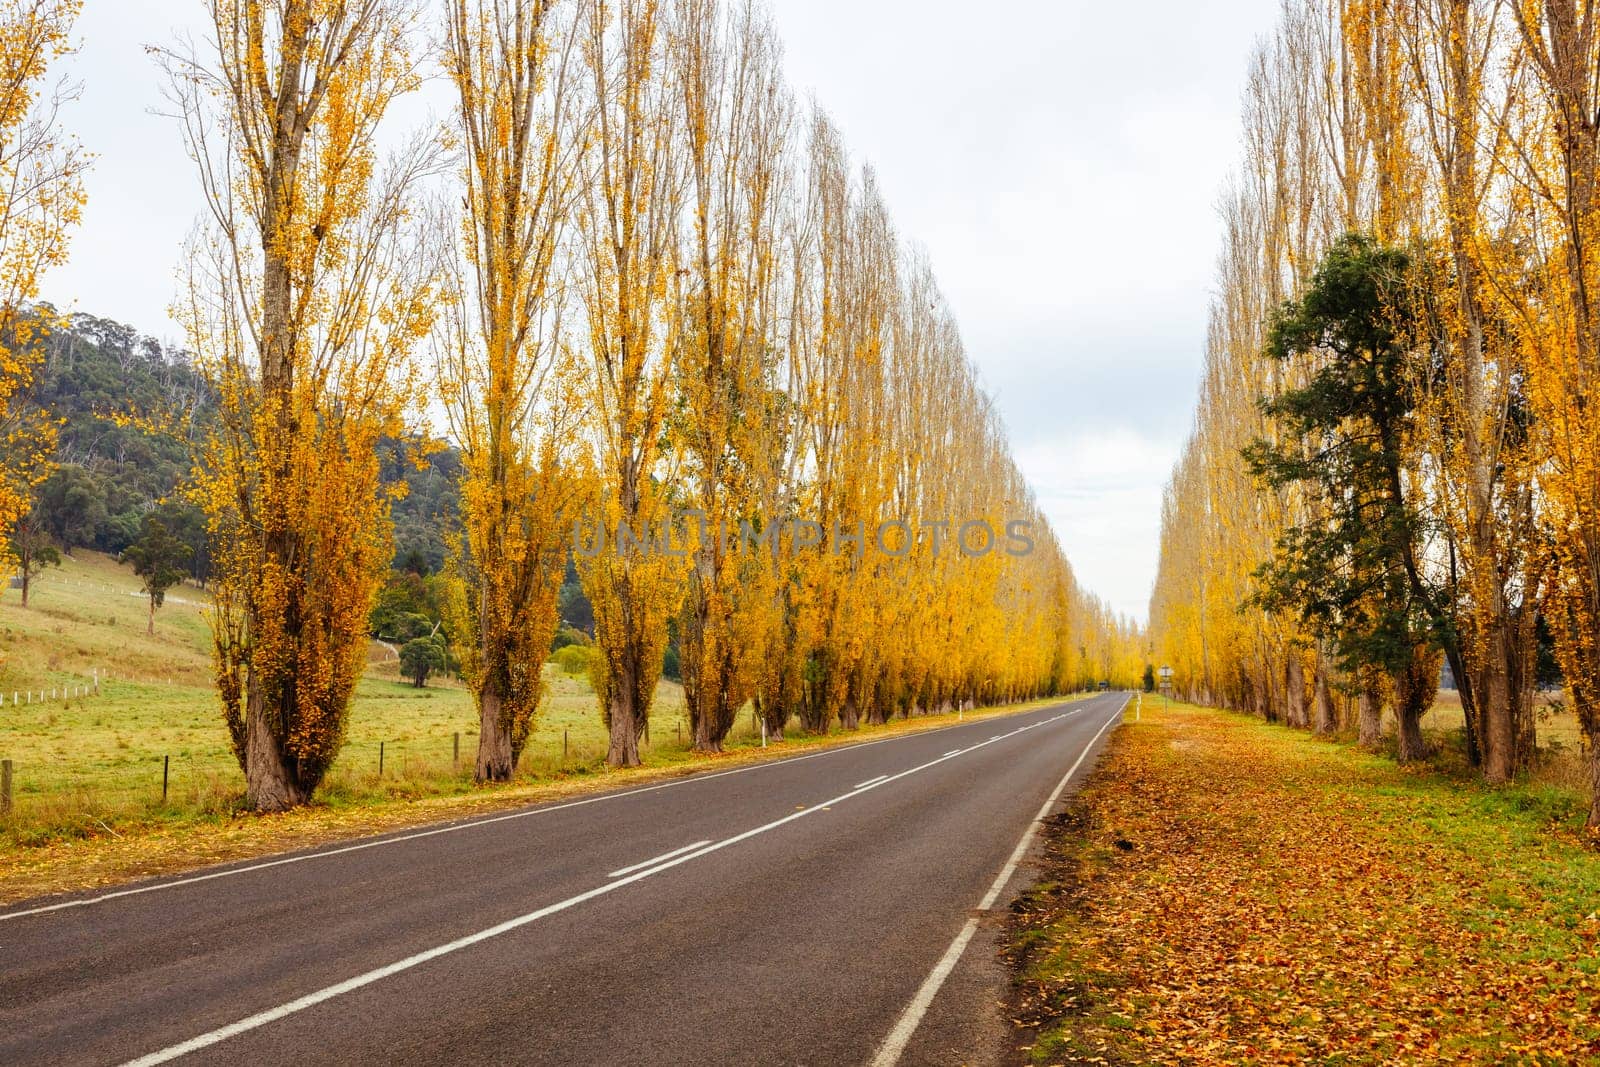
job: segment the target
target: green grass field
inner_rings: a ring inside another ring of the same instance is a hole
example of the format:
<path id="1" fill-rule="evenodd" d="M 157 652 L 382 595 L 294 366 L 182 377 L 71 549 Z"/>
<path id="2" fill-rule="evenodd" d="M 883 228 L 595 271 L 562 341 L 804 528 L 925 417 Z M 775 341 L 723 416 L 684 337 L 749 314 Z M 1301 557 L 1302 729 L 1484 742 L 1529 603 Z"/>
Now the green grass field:
<path id="1" fill-rule="evenodd" d="M 146 636 L 146 604 L 130 571 L 98 553 L 82 553 L 39 578 L 26 611 L 13 590 L 0 599 L 5 664 L 0 671 L 0 758 L 13 760 L 15 804 L 0 843 L 36 843 L 147 822 L 222 814 L 236 803 L 244 788 L 211 687 L 204 591 L 188 586 L 173 589 L 157 618 L 155 636 Z M 392 652 L 377 643 L 354 701 L 346 744 L 320 796 L 334 806 L 382 797 L 441 795 L 468 790 L 478 735 L 469 692 L 455 679 L 434 678 L 421 690 L 400 679 Z M 527 779 L 584 773 L 602 762 L 607 741 L 588 682 L 547 667 L 548 698 L 519 769 Z M 687 758 L 681 687 L 665 680 L 659 687 L 646 759 L 654 764 Z M 100 677 L 99 695 L 39 700 L 39 694 L 91 686 Z M 749 718 L 742 718 L 730 740 L 735 746 L 751 744 L 756 735 Z M 163 759 L 169 760 L 168 797 L 162 804 Z M 453 766 L 454 735 L 460 733 L 461 765 Z M 384 777 L 377 776 L 381 743 Z"/>

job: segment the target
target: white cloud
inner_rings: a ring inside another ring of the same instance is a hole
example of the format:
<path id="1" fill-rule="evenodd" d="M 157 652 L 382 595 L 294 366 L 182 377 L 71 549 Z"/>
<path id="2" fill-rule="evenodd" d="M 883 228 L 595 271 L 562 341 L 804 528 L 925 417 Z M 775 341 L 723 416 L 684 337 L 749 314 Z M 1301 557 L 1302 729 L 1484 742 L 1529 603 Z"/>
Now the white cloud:
<path id="1" fill-rule="evenodd" d="M 1082 583 L 1106 599 L 1115 610 L 1140 620 L 1145 618 L 1158 543 L 1161 491 L 1173 461 L 1172 445 L 1126 427 L 1109 430 L 1077 432 L 1018 448 L 1017 460 Z"/>

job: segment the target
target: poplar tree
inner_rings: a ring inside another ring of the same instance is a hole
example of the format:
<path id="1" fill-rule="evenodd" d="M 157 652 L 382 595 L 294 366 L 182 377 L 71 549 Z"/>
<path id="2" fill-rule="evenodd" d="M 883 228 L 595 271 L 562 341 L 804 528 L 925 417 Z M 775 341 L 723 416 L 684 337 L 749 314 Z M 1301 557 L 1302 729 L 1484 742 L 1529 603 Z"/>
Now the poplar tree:
<path id="1" fill-rule="evenodd" d="M 462 148 L 462 214 L 447 236 L 440 338 L 441 393 L 452 438 L 461 450 L 462 544 L 450 563 L 464 591 L 452 622 L 466 678 L 477 700 L 480 730 L 475 775 L 480 782 L 509 779 L 530 733 L 543 693 L 541 669 L 559 620 L 557 600 L 566 567 L 567 528 L 583 486 L 566 447 L 577 426 L 570 372 L 562 355 L 563 239 L 576 192 L 584 130 L 576 116 L 577 6 L 556 0 L 451 0 L 447 11 L 445 61 L 458 98 L 456 125 Z"/>
<path id="2" fill-rule="evenodd" d="M 398 0 L 206 0 L 210 37 L 204 51 L 184 45 L 161 53 L 209 217 L 187 251 L 185 287 L 177 306 L 190 346 L 219 399 L 217 426 L 202 443 L 196 471 L 215 549 L 214 654 L 224 715 L 254 809 L 273 812 L 306 802 L 339 754 L 351 695 L 366 661 L 368 612 L 391 559 L 387 497 L 379 480 L 378 441 L 401 432 L 411 354 L 433 327 L 433 288 L 421 267 L 413 188 L 431 166 L 432 146 L 421 138 L 387 161 L 378 153 L 379 126 L 391 102 L 419 84 L 410 48 L 417 7 Z"/>

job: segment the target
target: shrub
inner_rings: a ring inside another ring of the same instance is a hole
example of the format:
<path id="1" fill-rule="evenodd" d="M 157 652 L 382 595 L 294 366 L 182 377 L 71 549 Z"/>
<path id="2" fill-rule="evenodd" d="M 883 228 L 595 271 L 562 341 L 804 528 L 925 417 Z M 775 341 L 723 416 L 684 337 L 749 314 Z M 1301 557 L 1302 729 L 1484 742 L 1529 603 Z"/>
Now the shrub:
<path id="1" fill-rule="evenodd" d="M 557 631 L 552 642 L 552 653 L 570 646 L 576 646 L 586 648 L 592 646 L 592 638 L 586 633 L 580 629 L 568 626 L 562 626 Z"/>
<path id="2" fill-rule="evenodd" d="M 580 676 L 588 672 L 593 654 L 593 648 L 584 645 L 568 644 L 556 650 L 551 659 L 564 674 L 574 677 Z"/>
<path id="3" fill-rule="evenodd" d="M 414 638 L 406 643 L 400 651 L 400 662 L 403 675 L 412 680 L 414 685 L 419 688 L 424 687 L 427 677 L 432 671 L 442 669 L 446 666 L 447 658 L 443 639 L 435 635 Z"/>

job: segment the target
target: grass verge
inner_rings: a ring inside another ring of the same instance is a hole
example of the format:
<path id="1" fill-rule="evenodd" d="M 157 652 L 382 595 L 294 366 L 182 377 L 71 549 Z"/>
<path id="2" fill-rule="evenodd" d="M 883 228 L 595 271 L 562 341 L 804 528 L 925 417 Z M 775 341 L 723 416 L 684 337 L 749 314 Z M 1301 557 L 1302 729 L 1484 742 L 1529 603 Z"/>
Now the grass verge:
<path id="1" fill-rule="evenodd" d="M 676 748 L 651 754 L 644 768 L 612 771 L 598 761 L 562 768 L 524 767 L 518 779 L 506 785 L 474 788 L 466 772 L 456 777 L 458 792 L 417 798 L 399 794 L 347 793 L 336 787 L 320 793 L 313 805 L 281 815 L 261 816 L 240 812 L 233 803 L 115 828 L 106 823 L 69 838 L 57 837 L 34 846 L 0 849 L 0 904 L 43 895 L 91 888 L 228 861 L 279 853 L 346 839 L 607 790 L 641 785 L 699 772 L 775 760 L 815 750 L 915 733 L 955 724 L 957 714 L 921 716 L 824 736 L 802 736 L 763 748 L 757 743 L 739 742 L 721 755 L 700 756 Z M 966 713 L 965 721 L 993 718 L 1064 700 L 1060 698 Z"/>
<path id="2" fill-rule="evenodd" d="M 1091 782 L 1048 829 L 1044 877 L 1015 907 L 1007 940 L 1016 975 L 1011 1014 L 1019 1026 L 1020 1059 L 1034 1063 L 1596 1063 L 1600 1050 L 1600 855 L 1585 847 L 1580 806 L 1568 792 L 1533 784 L 1497 790 L 1426 767 L 1412 768 L 1241 715 L 1183 706 L 1162 710 L 1147 700 L 1140 722 L 1124 724 Z"/>

